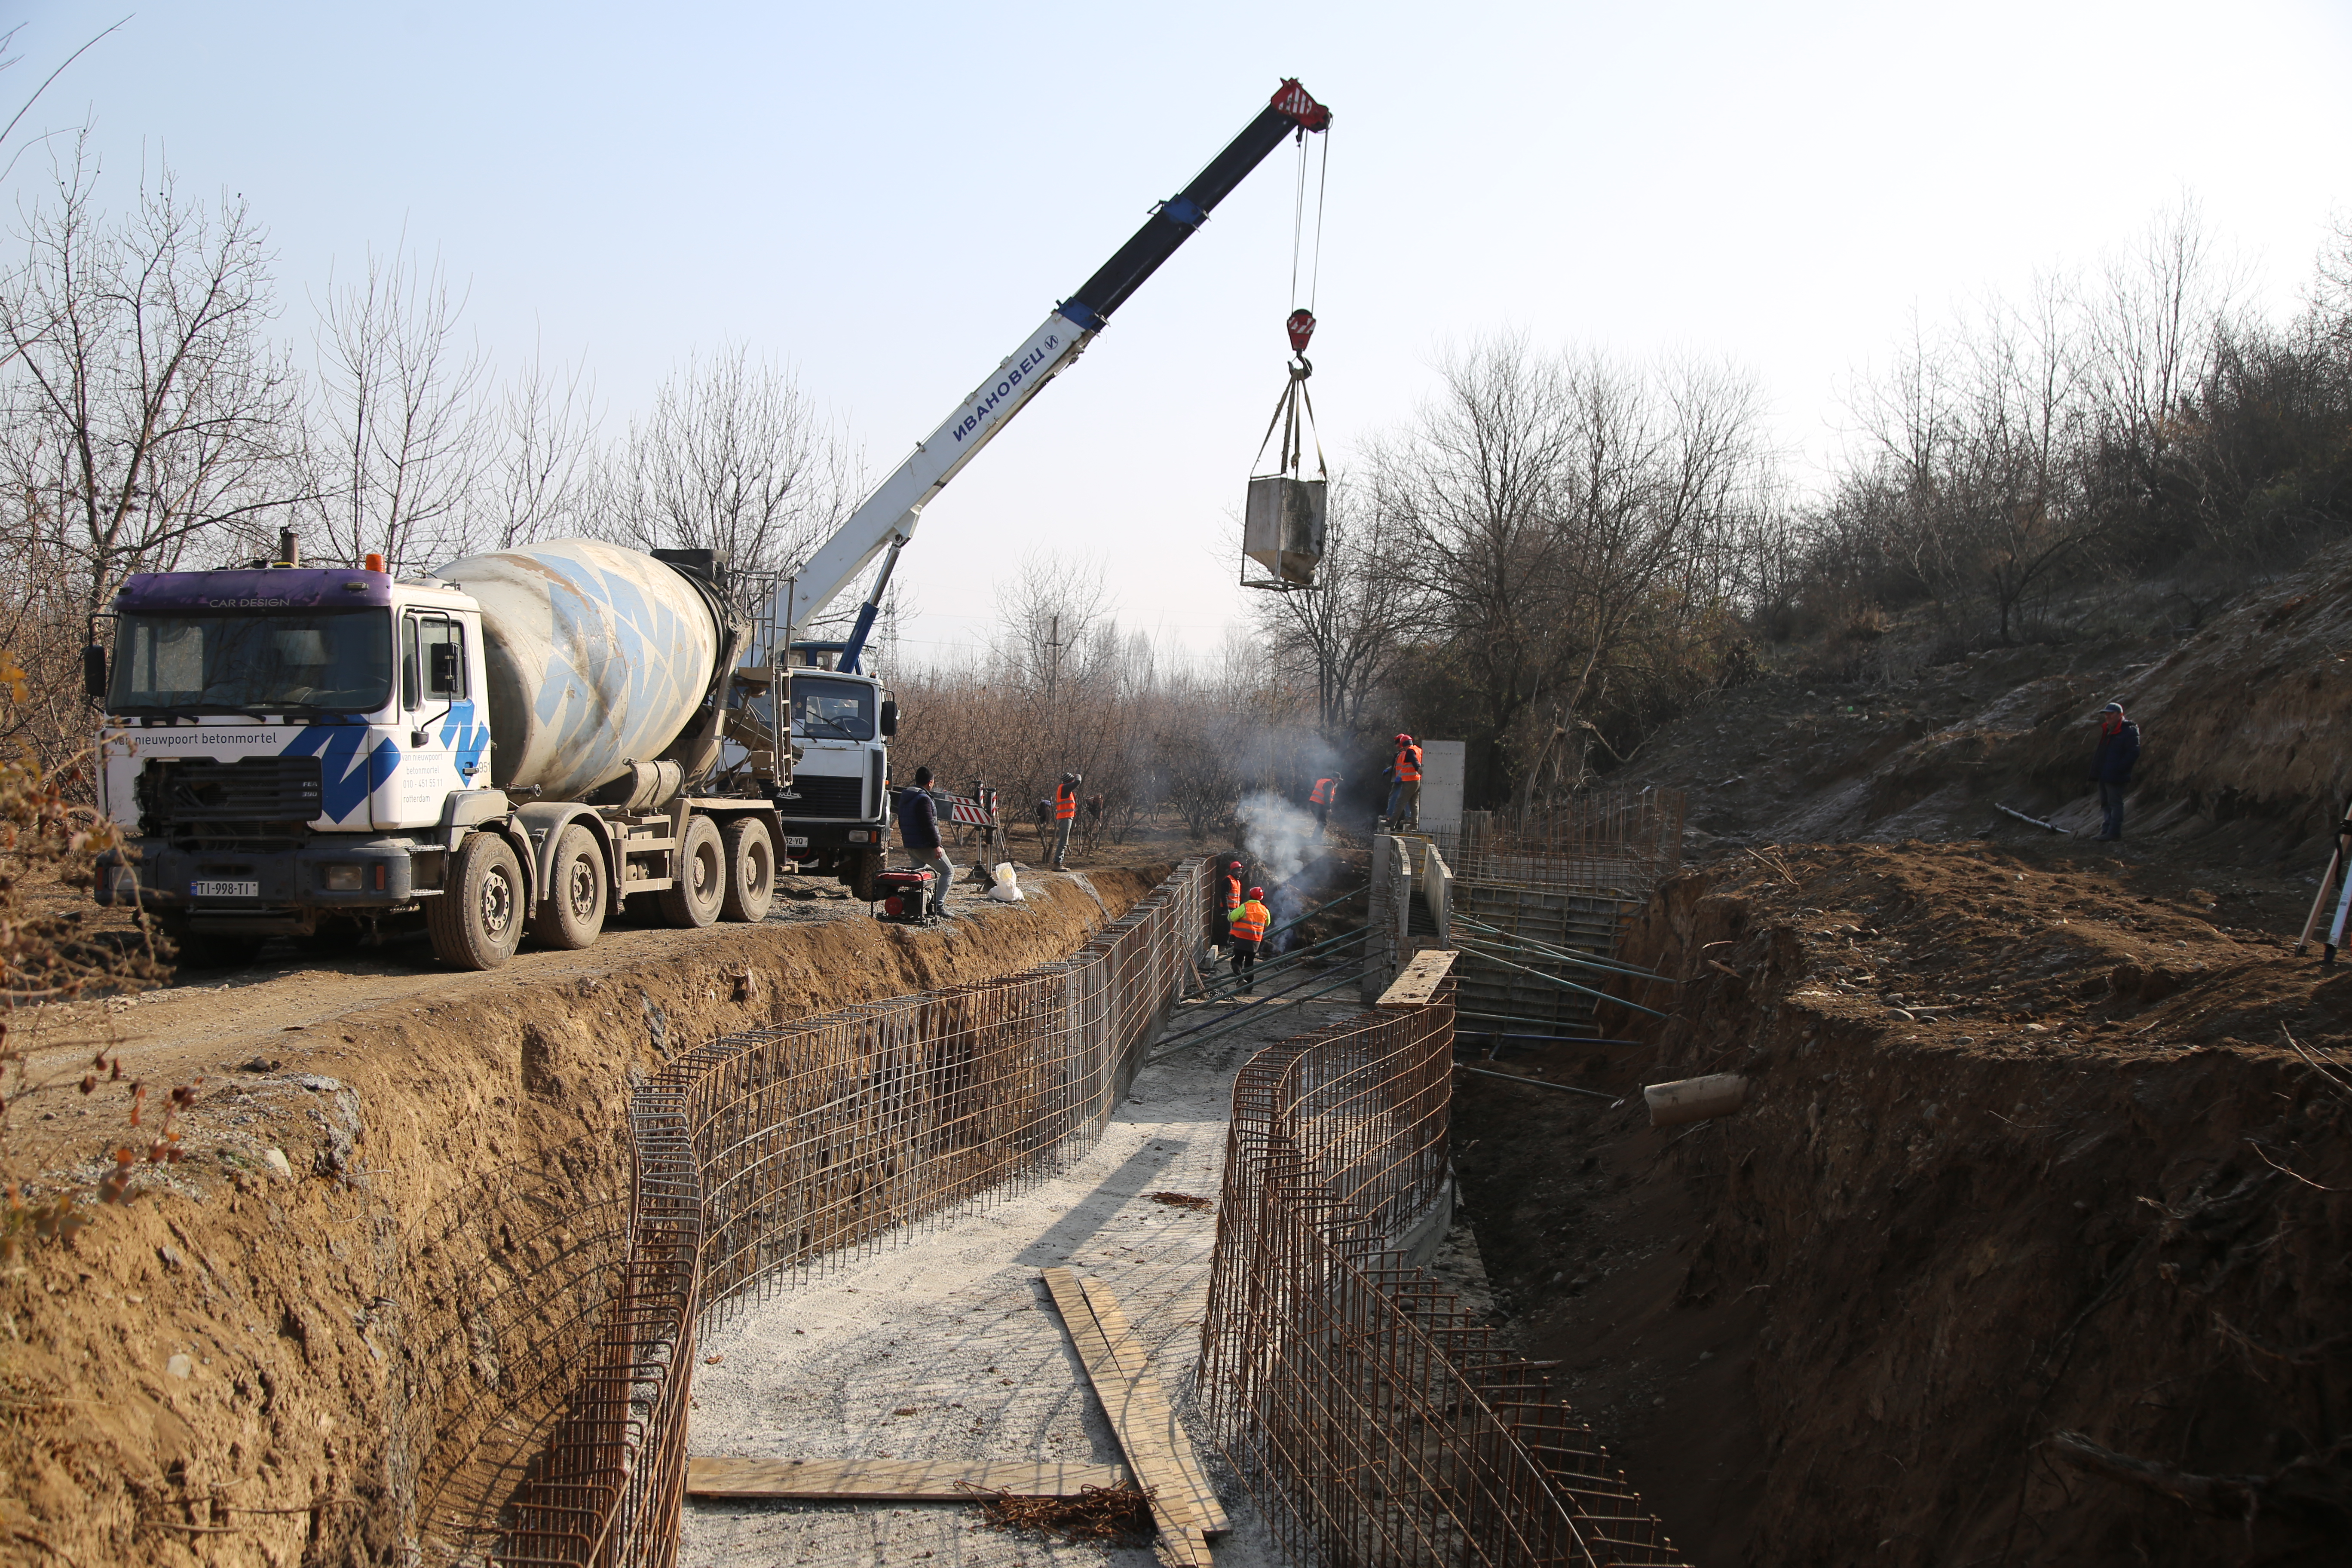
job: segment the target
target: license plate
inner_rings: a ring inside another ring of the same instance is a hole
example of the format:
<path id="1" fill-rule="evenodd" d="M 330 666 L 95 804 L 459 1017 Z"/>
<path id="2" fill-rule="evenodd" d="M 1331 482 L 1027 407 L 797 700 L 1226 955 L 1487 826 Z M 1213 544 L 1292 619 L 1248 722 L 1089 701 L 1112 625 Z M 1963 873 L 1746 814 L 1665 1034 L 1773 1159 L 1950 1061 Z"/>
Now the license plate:
<path id="1" fill-rule="evenodd" d="M 809 839 L 805 837 L 796 837 L 787 836 L 783 841 L 785 847 L 789 848 L 806 848 L 809 844 Z"/>
<path id="2" fill-rule="evenodd" d="M 258 880 L 197 880 L 191 883 L 191 897 L 198 899 L 256 899 L 259 897 Z"/>

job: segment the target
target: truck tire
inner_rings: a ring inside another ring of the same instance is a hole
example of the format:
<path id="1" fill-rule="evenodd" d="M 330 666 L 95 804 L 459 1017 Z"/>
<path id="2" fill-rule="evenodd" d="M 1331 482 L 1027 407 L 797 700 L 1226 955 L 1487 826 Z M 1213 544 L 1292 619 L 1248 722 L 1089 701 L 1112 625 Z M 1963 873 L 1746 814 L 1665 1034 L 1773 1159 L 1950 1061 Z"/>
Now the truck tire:
<path id="1" fill-rule="evenodd" d="M 605 861 L 593 831 L 576 821 L 563 829 L 552 859 L 546 895 L 530 921 L 530 933 L 544 947 L 569 951 L 587 948 L 597 939 L 604 922 L 609 900 Z"/>
<path id="2" fill-rule="evenodd" d="M 845 863 L 839 879 L 849 888 L 854 897 L 862 901 L 873 902 L 877 896 L 876 881 L 886 864 L 886 852 L 878 847 L 848 851 Z"/>
<path id="3" fill-rule="evenodd" d="M 766 824 L 756 817 L 740 817 L 727 824 L 721 834 L 727 874 L 722 916 L 729 921 L 755 922 L 764 919 L 775 895 L 776 859 L 773 841 Z"/>
<path id="4" fill-rule="evenodd" d="M 700 929 L 718 918 L 727 889 L 727 858 L 716 823 L 705 816 L 691 816 L 676 851 L 673 885 L 657 895 L 664 923 L 677 929 Z"/>
<path id="5" fill-rule="evenodd" d="M 435 952 L 445 962 L 463 969 L 484 971 L 502 965 L 516 951 L 525 926 L 524 879 L 514 851 L 499 833 L 483 831 L 467 835 L 457 850 L 442 894 L 426 902 L 426 926 Z"/>

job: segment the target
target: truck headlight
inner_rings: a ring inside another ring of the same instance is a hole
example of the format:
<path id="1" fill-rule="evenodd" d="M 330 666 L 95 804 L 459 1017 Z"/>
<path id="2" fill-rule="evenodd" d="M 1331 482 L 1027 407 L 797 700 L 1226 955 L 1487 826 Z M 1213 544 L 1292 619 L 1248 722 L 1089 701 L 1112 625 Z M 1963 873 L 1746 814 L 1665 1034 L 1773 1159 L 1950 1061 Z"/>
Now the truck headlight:
<path id="1" fill-rule="evenodd" d="M 362 886 L 362 868 L 356 864 L 330 864 L 323 868 L 323 888 L 329 891 L 360 891 Z"/>
<path id="2" fill-rule="evenodd" d="M 870 835 L 867 831 L 860 830 L 853 830 L 846 835 L 848 842 L 863 844 L 868 842 Z"/>

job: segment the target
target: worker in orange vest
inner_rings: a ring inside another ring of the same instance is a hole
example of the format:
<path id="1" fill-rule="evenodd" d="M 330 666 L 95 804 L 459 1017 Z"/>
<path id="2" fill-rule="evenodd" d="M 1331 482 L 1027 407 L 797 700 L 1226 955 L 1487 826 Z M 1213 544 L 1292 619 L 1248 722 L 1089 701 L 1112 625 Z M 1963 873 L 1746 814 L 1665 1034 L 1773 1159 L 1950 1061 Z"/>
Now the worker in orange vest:
<path id="1" fill-rule="evenodd" d="M 1054 869 L 1065 871 L 1068 842 L 1078 808 L 1077 790 L 1083 776 L 1076 773 L 1065 773 L 1054 798 L 1054 810 L 1056 826 Z"/>
<path id="2" fill-rule="evenodd" d="M 1245 994 L 1254 993 L 1254 973 L 1261 942 L 1270 923 L 1270 912 L 1263 902 L 1264 889 L 1249 888 L 1247 898 L 1229 914 L 1232 973 L 1244 981 L 1240 993 Z"/>
<path id="3" fill-rule="evenodd" d="M 1310 795 L 1309 805 L 1313 807 L 1319 835 L 1326 833 L 1328 814 L 1335 800 L 1341 778 L 1336 775 L 1317 779 Z"/>
<path id="4" fill-rule="evenodd" d="M 1410 735 L 1401 733 L 1394 738 L 1398 751 L 1394 762 L 1387 772 L 1392 782 L 1386 814 L 1390 830 L 1418 826 L 1418 805 L 1421 787 L 1423 752 Z"/>

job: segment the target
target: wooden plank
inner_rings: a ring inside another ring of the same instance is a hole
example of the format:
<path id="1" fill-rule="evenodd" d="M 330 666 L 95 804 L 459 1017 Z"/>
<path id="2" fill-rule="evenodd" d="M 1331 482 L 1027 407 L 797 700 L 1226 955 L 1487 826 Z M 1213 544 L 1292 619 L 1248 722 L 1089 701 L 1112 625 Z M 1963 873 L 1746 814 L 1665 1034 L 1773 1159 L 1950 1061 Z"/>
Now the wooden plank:
<path id="1" fill-rule="evenodd" d="M 1043 1270 L 1045 1280 L 1139 1484 L 1152 1493 L 1151 1510 L 1160 1531 L 1155 1552 L 1167 1568 L 1214 1568 L 1206 1540 L 1210 1527 L 1192 1493 L 1192 1478 L 1179 1464 L 1168 1436 L 1173 1413 L 1156 1418 L 1166 1407 L 1165 1394 L 1148 1373 L 1140 1383 L 1124 1373 L 1076 1274 L 1065 1266 Z"/>
<path id="2" fill-rule="evenodd" d="M 1450 972 L 1455 954 L 1447 950 L 1433 950 L 1417 953 L 1379 999 L 1377 1005 L 1384 1007 L 1426 1005 Z"/>
<path id="3" fill-rule="evenodd" d="M 972 1500 L 965 1486 L 1038 1497 L 1076 1497 L 1084 1487 L 1108 1488 L 1127 1482 L 1129 1472 L 1123 1467 L 1072 1463 L 960 1459 L 914 1460 L 878 1458 L 783 1460 L 719 1457 L 689 1458 L 686 1490 L 691 1496 L 905 1502 Z"/>
<path id="4" fill-rule="evenodd" d="M 1148 1354 L 1108 1288 L 1096 1279 L 1080 1279 L 1081 1287 L 1118 1365 L 1136 1391 L 1136 1405 L 1148 1430 L 1160 1437 L 1178 1469 L 1185 1475 L 1206 1535 L 1213 1538 L 1228 1532 L 1232 1527 L 1213 1488 L 1197 1461 L 1197 1448 L 1166 1396 L 1164 1386 L 1150 1372 Z"/>

